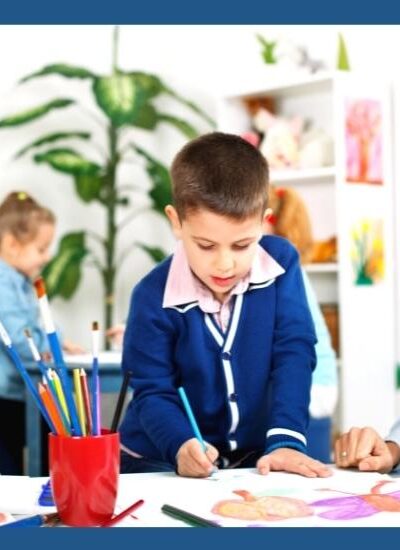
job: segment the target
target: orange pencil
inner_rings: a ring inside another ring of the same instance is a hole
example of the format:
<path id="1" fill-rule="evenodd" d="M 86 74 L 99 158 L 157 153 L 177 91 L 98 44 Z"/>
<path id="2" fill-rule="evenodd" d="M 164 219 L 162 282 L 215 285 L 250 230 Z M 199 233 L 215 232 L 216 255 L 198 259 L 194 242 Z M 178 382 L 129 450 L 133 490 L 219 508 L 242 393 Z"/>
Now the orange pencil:
<path id="1" fill-rule="evenodd" d="M 80 380 L 84 405 L 86 416 L 86 426 L 88 435 L 92 434 L 92 415 L 91 411 L 90 398 L 88 389 L 87 378 L 86 373 L 83 368 L 80 371 Z"/>
<path id="2" fill-rule="evenodd" d="M 69 435 L 65 428 L 53 399 L 53 397 L 47 385 L 40 383 L 39 382 L 38 386 L 40 398 L 41 398 L 44 406 L 53 423 L 55 428 L 58 435 L 63 435 L 67 436 Z"/>

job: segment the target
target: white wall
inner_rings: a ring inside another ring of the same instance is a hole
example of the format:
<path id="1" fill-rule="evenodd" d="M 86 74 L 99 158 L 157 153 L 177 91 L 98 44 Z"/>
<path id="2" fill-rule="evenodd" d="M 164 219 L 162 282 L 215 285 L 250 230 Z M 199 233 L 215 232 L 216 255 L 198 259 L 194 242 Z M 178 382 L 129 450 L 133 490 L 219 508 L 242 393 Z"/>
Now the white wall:
<path id="1" fill-rule="evenodd" d="M 399 27 L 335 26 L 125 26 L 121 27 L 119 64 L 123 69 L 142 70 L 156 73 L 180 93 L 197 102 L 211 115 L 215 114 L 215 96 L 246 81 L 259 80 L 259 75 L 268 72 L 260 57 L 260 47 L 254 35 L 258 32 L 268 38 L 285 37 L 308 47 L 312 58 L 323 58 L 330 69 L 335 66 L 338 29 L 342 31 L 346 40 L 352 68 L 380 75 L 383 70 L 393 77 L 393 68 L 390 63 L 400 46 Z M 52 77 L 17 86 L 18 79 L 47 64 L 61 62 L 86 67 L 94 72 L 106 74 L 110 71 L 112 26 L 1 26 L 0 31 L 0 118 L 56 97 L 75 97 L 90 105 L 87 83 Z M 0 199 L 13 189 L 25 189 L 54 210 L 58 220 L 57 237 L 68 231 L 84 228 L 102 232 L 104 223 L 102 208 L 85 205 L 76 197 L 71 179 L 44 166 L 32 164 L 28 156 L 17 162 L 11 161 L 12 153 L 47 131 L 60 130 L 61 120 L 65 129 L 83 129 L 83 122 L 71 109 L 63 114 L 59 112 L 17 130 L 0 130 Z M 86 269 L 81 287 L 74 298 L 67 302 L 57 299 L 53 302 L 53 310 L 57 321 L 66 335 L 87 347 L 90 322 L 95 319 L 102 321 L 101 286 L 97 273 L 92 269 Z M 134 283 L 150 269 L 151 263 L 142 253 L 133 252 L 124 265 L 118 280 L 116 320 L 125 318 L 130 292 Z M 123 243 L 129 243 L 129 235 L 142 235 L 146 242 L 173 250 L 173 240 L 165 222 L 149 214 L 128 227 Z M 153 136 L 140 132 L 137 139 L 167 164 L 185 141 L 180 134 L 169 128 L 162 128 Z M 139 169 L 124 168 L 121 180 L 139 182 L 145 190 L 147 183 Z M 182 108 L 168 102 L 165 107 L 198 125 L 200 130 L 207 131 L 207 126 Z M 85 126 L 95 131 L 97 125 L 88 117 Z M 138 195 L 138 204 L 146 203 L 144 195 Z"/>

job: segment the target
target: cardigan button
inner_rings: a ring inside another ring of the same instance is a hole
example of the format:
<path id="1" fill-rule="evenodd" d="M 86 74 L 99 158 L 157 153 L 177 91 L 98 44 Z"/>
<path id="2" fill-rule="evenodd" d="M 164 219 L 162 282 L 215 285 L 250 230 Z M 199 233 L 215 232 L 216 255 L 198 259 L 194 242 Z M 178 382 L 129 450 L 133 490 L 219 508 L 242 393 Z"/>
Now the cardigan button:
<path id="1" fill-rule="evenodd" d="M 229 361 L 231 358 L 231 353 L 228 351 L 224 351 L 222 354 L 222 359 L 225 360 Z"/>
<path id="2" fill-rule="evenodd" d="M 229 400 L 232 402 L 237 402 L 238 398 L 238 394 L 236 393 L 231 393 L 229 396 Z"/>

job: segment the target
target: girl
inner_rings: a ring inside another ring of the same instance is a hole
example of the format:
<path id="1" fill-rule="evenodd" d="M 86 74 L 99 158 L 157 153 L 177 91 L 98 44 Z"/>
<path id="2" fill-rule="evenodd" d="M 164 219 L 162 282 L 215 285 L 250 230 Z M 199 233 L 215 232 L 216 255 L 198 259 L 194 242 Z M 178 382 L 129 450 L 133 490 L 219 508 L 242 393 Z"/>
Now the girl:
<path id="1" fill-rule="evenodd" d="M 41 354 L 49 357 L 49 349 L 45 333 L 39 323 L 39 309 L 32 282 L 40 273 L 45 264 L 49 261 L 49 248 L 54 235 L 55 225 L 55 218 L 52 212 L 39 204 L 25 192 L 14 192 L 9 194 L 0 206 L 0 318 L 11 338 L 23 362 L 32 362 L 32 357 L 24 333 L 24 329 L 29 329 Z M 25 440 L 25 406 L 24 401 L 25 391 L 22 379 L 2 346 L 0 348 L 0 474 L 23 474 L 22 452 Z M 71 354 L 83 351 L 79 347 L 65 340 L 62 347 Z"/>

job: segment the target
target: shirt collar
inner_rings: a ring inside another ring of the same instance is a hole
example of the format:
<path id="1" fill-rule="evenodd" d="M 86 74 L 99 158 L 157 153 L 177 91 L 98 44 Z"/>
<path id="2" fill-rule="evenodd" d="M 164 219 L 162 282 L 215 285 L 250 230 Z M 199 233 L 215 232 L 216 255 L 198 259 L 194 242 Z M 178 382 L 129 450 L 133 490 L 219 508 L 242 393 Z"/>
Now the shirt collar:
<path id="1" fill-rule="evenodd" d="M 209 306 L 204 309 L 209 312 L 213 312 L 215 308 L 213 305 L 214 299 L 210 290 L 195 277 L 190 268 L 184 248 L 181 241 L 178 241 L 176 249 L 172 259 L 167 279 L 163 300 L 163 308 L 173 307 L 196 302 L 204 303 L 211 296 L 213 300 L 208 300 Z M 231 292 L 231 295 L 244 293 L 251 284 L 258 285 L 266 282 L 284 273 L 284 268 L 258 244 L 252 266 L 249 274 L 237 283 Z"/>

